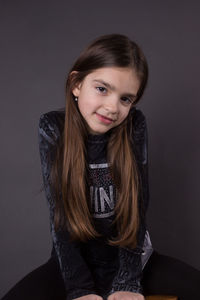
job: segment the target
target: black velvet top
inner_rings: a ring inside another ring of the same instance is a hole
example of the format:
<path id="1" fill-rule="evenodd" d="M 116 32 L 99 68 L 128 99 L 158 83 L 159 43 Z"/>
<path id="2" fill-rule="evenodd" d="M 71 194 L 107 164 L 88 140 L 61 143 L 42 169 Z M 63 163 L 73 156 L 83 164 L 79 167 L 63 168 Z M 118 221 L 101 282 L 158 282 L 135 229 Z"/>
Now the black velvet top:
<path id="1" fill-rule="evenodd" d="M 86 145 L 87 147 L 87 161 L 89 169 L 88 180 L 89 184 L 90 206 L 91 212 L 93 216 L 96 230 L 103 235 L 101 238 L 91 240 L 86 243 L 78 242 L 71 242 L 69 233 L 65 230 L 55 231 L 53 222 L 54 210 L 54 200 L 50 184 L 49 175 L 57 143 L 63 129 L 65 117 L 65 111 L 51 111 L 40 116 L 38 133 L 41 164 L 45 192 L 50 214 L 50 227 L 53 246 L 51 255 L 56 259 L 59 264 L 65 285 L 66 289 L 66 299 L 70 300 L 88 294 L 97 294 L 106 299 L 108 295 L 116 291 L 129 291 L 142 293 L 141 279 L 142 277 L 142 271 L 153 250 L 148 232 L 146 228 L 145 215 L 147 209 L 149 198 L 148 175 L 147 130 L 145 116 L 137 107 L 132 112 L 134 115 L 134 133 L 133 137 L 134 145 L 134 149 L 142 181 L 142 197 L 138 197 L 141 220 L 139 231 L 139 239 L 138 246 L 133 250 L 125 248 L 111 246 L 106 243 L 106 239 L 111 237 L 116 233 L 116 229 L 112 224 L 114 217 L 114 208 L 117 200 L 116 189 L 109 172 L 109 165 L 106 158 L 107 144 L 111 131 L 98 135 L 89 134 Z"/>

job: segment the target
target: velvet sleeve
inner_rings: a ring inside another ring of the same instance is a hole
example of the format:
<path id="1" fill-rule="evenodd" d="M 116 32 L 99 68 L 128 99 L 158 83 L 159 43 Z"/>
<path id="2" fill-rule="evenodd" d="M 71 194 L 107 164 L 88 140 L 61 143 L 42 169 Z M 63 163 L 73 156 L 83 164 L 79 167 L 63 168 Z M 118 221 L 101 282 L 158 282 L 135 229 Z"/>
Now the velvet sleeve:
<path id="1" fill-rule="evenodd" d="M 115 292 L 120 291 L 128 291 L 136 293 L 143 293 L 143 289 L 141 284 L 142 274 L 143 269 L 149 258 L 153 250 L 151 243 L 149 234 L 146 228 L 146 224 L 145 217 L 148 206 L 149 200 L 148 166 L 148 136 L 147 132 L 146 119 L 143 113 L 137 108 L 135 112 L 134 127 L 134 134 L 133 138 L 134 142 L 134 150 L 138 164 L 140 176 L 141 176 L 142 188 L 138 198 L 139 204 L 140 225 L 138 232 L 138 243 L 135 249 L 122 248 L 121 246 L 119 249 L 119 268 L 114 279 L 112 283 L 112 287 L 107 296 Z"/>
<path id="2" fill-rule="evenodd" d="M 69 300 L 89 294 L 95 294 L 93 278 L 89 269 L 84 259 L 81 255 L 80 246 L 79 242 L 72 242 L 68 231 L 61 229 L 55 231 L 53 219 L 54 219 L 54 214 L 55 204 L 50 181 L 50 172 L 52 164 L 56 151 L 56 146 L 61 134 L 60 133 L 61 128 L 58 126 L 59 117 L 58 112 L 50 112 L 45 114 L 41 115 L 39 122 L 38 134 L 39 144 L 39 150 L 41 162 L 41 167 L 44 186 L 45 193 L 49 210 L 50 220 L 50 229 L 53 243 L 59 263 L 66 290 L 66 299 Z"/>

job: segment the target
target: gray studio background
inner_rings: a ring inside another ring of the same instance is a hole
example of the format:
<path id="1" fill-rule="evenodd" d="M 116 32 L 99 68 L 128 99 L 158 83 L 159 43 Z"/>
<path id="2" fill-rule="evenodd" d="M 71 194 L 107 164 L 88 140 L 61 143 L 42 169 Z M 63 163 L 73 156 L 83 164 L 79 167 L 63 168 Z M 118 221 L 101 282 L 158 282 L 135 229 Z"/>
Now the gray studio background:
<path id="1" fill-rule="evenodd" d="M 39 192 L 42 182 L 37 134 L 39 117 L 42 113 L 65 106 L 64 89 L 67 72 L 83 48 L 97 36 L 109 33 L 122 33 L 137 41 L 142 48 L 148 60 L 150 72 L 149 83 L 144 96 L 138 106 L 146 114 L 149 136 L 149 168 L 150 202 L 148 213 L 149 229 L 154 248 L 160 252 L 180 259 L 200 269 L 200 239 L 199 235 L 200 221 L 199 215 L 200 207 L 199 195 L 200 149 L 199 135 L 200 121 L 199 115 L 200 103 L 200 92 L 199 85 L 200 71 L 199 56 L 200 50 L 199 31 L 200 27 L 199 14 L 200 5 L 198 1 L 73 1 L 30 1 L 0 0 L 0 135 L 1 139 L 0 164 L 0 194 L 0 297 L 25 275 L 45 262 L 49 259 L 51 248 L 51 239 L 49 231 L 49 214 L 44 193 Z"/>

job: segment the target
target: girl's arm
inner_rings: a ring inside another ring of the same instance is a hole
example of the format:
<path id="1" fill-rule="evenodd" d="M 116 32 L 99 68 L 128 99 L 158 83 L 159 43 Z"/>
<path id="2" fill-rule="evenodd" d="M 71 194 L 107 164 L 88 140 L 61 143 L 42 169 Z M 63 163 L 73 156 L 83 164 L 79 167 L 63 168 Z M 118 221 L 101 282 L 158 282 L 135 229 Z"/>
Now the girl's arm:
<path id="1" fill-rule="evenodd" d="M 50 182 L 49 178 L 52 160 L 55 154 L 56 144 L 60 135 L 60 130 L 58 123 L 60 117 L 57 112 L 52 111 L 41 116 L 39 122 L 38 136 L 39 140 L 39 150 L 41 162 L 41 166 L 44 185 L 46 197 L 50 213 L 50 227 L 54 248 L 55 248 L 60 267 L 66 290 L 66 299 L 69 300 L 90 294 L 96 294 L 93 279 L 86 263 L 80 253 L 79 243 L 69 241 L 69 234 L 67 230 L 63 230 L 55 231 L 53 220 L 54 216 L 54 201 L 50 186 Z"/>
<path id="2" fill-rule="evenodd" d="M 143 293 L 143 289 L 141 285 L 142 271 L 153 250 L 152 249 L 151 242 L 146 227 L 145 216 L 148 205 L 149 199 L 149 193 L 148 170 L 148 136 L 147 131 L 146 120 L 144 114 L 138 109 L 136 109 L 134 117 L 134 140 L 136 155 L 137 159 L 142 182 L 142 194 L 143 202 L 140 194 L 139 201 L 139 211 L 141 219 L 141 223 L 139 228 L 138 237 L 138 246 L 134 250 L 130 250 L 126 248 L 119 248 L 119 262 L 120 262 L 118 271 L 114 279 L 112 284 L 112 288 L 108 294 L 109 295 L 115 292 L 120 291 L 127 291 L 137 293 Z"/>

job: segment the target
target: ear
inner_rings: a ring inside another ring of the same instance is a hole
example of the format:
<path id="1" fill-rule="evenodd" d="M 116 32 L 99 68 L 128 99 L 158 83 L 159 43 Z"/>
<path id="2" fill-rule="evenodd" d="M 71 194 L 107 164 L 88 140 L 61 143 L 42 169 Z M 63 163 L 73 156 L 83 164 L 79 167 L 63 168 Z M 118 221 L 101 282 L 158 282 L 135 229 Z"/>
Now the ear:
<path id="1" fill-rule="evenodd" d="M 72 92 L 74 96 L 78 97 L 80 92 L 81 84 L 80 82 L 79 84 L 77 84 L 74 88 L 73 90 L 72 88 Z M 71 77 L 72 76 L 77 73 L 79 72 L 77 71 L 72 71 L 69 76 Z"/>

